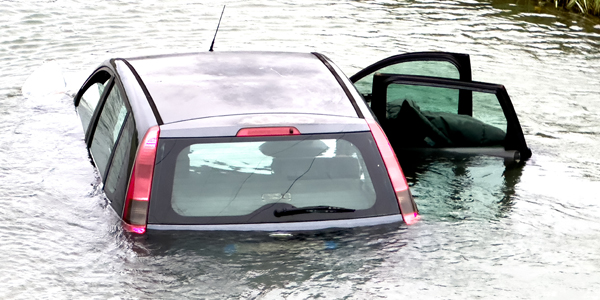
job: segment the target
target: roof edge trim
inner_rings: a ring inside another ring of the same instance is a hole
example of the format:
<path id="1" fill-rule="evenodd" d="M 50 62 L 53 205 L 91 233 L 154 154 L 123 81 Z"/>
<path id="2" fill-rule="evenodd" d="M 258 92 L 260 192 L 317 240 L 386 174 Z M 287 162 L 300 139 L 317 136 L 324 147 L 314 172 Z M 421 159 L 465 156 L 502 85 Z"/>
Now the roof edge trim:
<path id="1" fill-rule="evenodd" d="M 119 60 L 123 62 L 130 70 L 133 74 L 144 93 L 152 110 L 155 117 L 158 125 L 163 125 L 164 123 L 159 113 L 155 103 L 152 97 L 144 83 L 139 75 L 132 65 L 125 59 L 121 58 L 115 58 L 115 60 Z"/>
<path id="2" fill-rule="evenodd" d="M 359 118 L 364 119 L 364 115 L 362 113 L 355 100 L 355 99 L 352 94 L 338 74 L 332 66 L 330 61 L 327 57 L 322 54 L 315 52 L 311 52 L 314 56 L 318 58 L 327 68 L 332 74 L 335 78 L 338 83 L 342 88 L 353 106 Z"/>

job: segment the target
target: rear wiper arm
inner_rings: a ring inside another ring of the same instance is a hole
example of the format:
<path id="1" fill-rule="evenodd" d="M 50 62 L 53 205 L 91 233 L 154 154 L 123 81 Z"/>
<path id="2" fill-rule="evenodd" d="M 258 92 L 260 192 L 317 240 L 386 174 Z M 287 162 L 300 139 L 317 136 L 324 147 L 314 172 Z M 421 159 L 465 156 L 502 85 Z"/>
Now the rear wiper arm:
<path id="1" fill-rule="evenodd" d="M 311 213 L 335 213 L 354 212 L 355 209 L 344 208 L 340 207 L 324 206 L 311 206 L 307 207 L 294 208 L 287 209 L 275 210 L 274 213 L 275 216 L 278 217 L 293 215 Z"/>

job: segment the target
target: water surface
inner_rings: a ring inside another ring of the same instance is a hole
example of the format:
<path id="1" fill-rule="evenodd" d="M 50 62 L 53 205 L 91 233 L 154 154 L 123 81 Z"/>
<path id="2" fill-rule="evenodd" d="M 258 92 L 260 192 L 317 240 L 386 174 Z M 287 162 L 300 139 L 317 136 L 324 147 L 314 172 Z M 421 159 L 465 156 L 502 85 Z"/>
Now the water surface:
<path id="1" fill-rule="evenodd" d="M 600 205 L 600 117 L 600 20 L 546 9 L 540 10 L 529 2 L 518 1 L 258 1 L 96 1 L 59 0 L 22 2 L 0 1 L 0 142 L 0 299 L 56 298 L 60 299 L 237 298 L 272 299 L 414 297 L 429 299 L 465 299 L 595 298 L 600 286 Z M 317 51 L 327 55 L 349 75 L 378 60 L 394 54 L 413 51 L 447 51 L 471 53 L 474 80 L 506 85 L 534 155 L 524 166 L 505 165 L 500 159 L 482 157 L 428 161 L 405 167 L 423 219 L 414 226 L 388 226 L 274 238 L 262 234 L 206 233 L 159 236 L 142 242 L 125 238 L 99 187 L 99 181 L 85 151 L 81 126 L 72 107 L 72 96 L 87 74 L 104 59 L 145 54 L 208 51 L 223 4 L 228 4 L 214 51 L 248 50 Z M 25 81 L 48 61 L 46 76 Z"/>

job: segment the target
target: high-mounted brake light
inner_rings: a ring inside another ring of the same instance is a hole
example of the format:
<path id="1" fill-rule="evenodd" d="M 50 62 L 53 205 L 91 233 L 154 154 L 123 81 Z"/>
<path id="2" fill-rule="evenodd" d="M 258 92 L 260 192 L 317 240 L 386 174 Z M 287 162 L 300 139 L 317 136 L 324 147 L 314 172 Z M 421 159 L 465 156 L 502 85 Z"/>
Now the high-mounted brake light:
<path id="1" fill-rule="evenodd" d="M 298 135 L 300 134 L 299 130 L 294 127 L 258 127 L 254 128 L 243 128 L 239 130 L 236 136 L 241 137 L 264 136 L 271 136 L 294 135 Z"/>
<path id="2" fill-rule="evenodd" d="M 129 184 L 124 210 L 123 220 L 125 221 L 124 227 L 126 231 L 142 234 L 146 231 L 147 215 L 151 190 L 158 142 L 160 130 L 158 126 L 154 126 L 147 131 L 138 150 L 134 164 Z"/>
<path id="3" fill-rule="evenodd" d="M 403 173 L 397 158 L 384 132 L 378 123 L 374 120 L 370 119 L 366 119 L 368 125 L 374 138 L 378 148 L 381 154 L 389 176 L 396 195 L 397 200 L 404 220 L 407 225 L 412 225 L 418 221 L 418 211 L 410 193 L 406 179 Z"/>

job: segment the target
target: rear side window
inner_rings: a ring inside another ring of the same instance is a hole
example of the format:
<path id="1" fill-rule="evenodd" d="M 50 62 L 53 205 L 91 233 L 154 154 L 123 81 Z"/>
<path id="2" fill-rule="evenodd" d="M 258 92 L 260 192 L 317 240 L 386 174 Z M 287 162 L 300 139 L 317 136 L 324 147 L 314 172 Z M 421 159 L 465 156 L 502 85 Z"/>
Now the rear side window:
<path id="1" fill-rule="evenodd" d="M 103 94 L 107 83 L 111 75 L 104 71 L 100 71 L 92 77 L 92 79 L 88 82 L 86 90 L 78 101 L 77 110 L 81 120 L 84 132 L 87 133 L 88 128 L 92 117 L 97 106 Z"/>
<path id="2" fill-rule="evenodd" d="M 135 127 L 132 115 L 128 115 L 125 125 L 122 130 L 113 157 L 108 173 L 104 189 L 107 196 L 111 201 L 111 204 L 116 212 L 121 213 L 123 210 L 123 206 L 129 177 L 136 152 L 137 145 L 135 135 Z"/>
<path id="3" fill-rule="evenodd" d="M 127 114 L 127 110 L 121 94 L 116 84 L 112 88 L 103 107 L 95 130 L 90 149 L 97 167 L 101 174 L 103 179 L 105 178 L 107 166 L 114 146 L 118 138 Z"/>
<path id="4" fill-rule="evenodd" d="M 158 185 L 154 182 L 149 221 L 176 223 L 205 224 L 224 222 L 238 223 L 277 222 L 364 217 L 398 213 L 398 206 L 385 169 L 369 132 L 340 135 L 318 136 L 295 138 L 260 140 L 255 138 L 215 139 L 205 142 L 200 140 L 184 142 L 166 141 L 174 147 L 164 147 L 168 157 L 160 161 L 156 171 L 161 173 Z M 311 207 L 315 206 L 337 207 L 354 210 L 353 212 L 335 213 L 314 213 L 281 217 L 273 216 L 277 209 Z M 155 191 L 161 195 L 155 197 Z"/>

